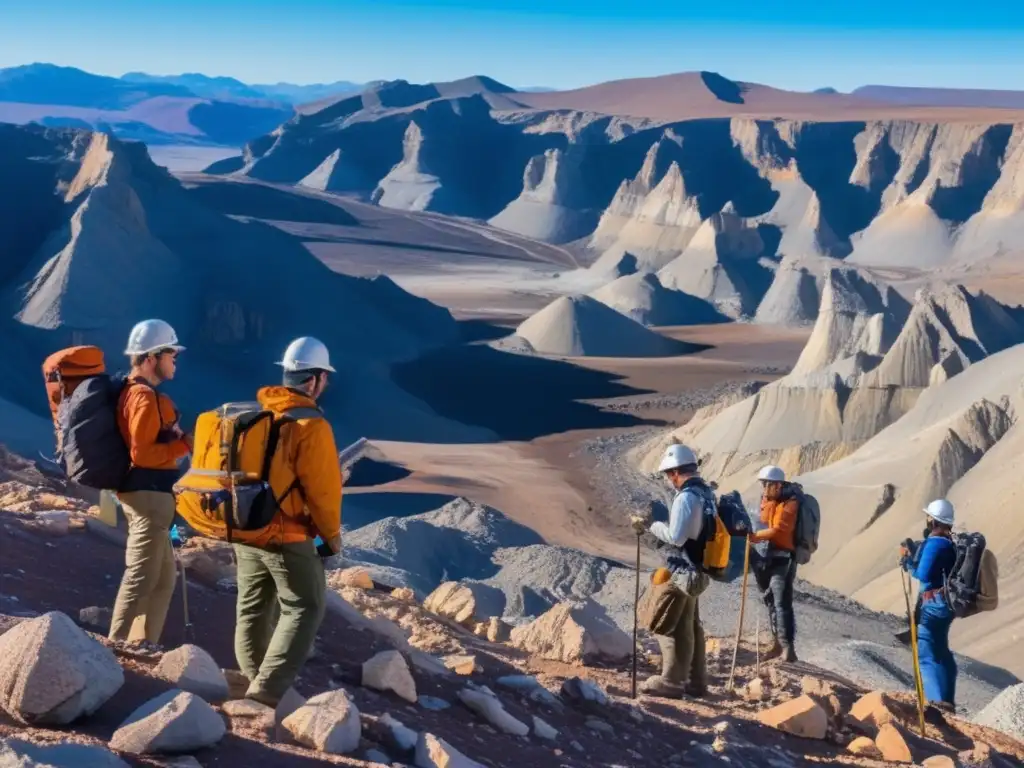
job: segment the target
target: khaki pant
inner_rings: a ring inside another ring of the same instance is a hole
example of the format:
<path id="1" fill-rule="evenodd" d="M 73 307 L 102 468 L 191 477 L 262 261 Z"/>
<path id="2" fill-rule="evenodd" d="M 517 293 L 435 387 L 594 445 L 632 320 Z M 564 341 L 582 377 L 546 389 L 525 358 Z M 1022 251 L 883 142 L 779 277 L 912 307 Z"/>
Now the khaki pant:
<path id="1" fill-rule="evenodd" d="M 326 608 L 324 566 L 311 540 L 303 542 L 263 548 L 242 544 L 233 545 L 236 556 L 238 592 L 236 616 L 235 651 L 240 670 L 251 681 L 246 696 L 274 706 L 292 684 L 311 651 Z"/>
<path id="2" fill-rule="evenodd" d="M 655 635 L 662 655 L 662 678 L 670 683 L 679 684 L 687 684 L 690 688 L 704 691 L 707 686 L 707 681 L 704 633 L 699 614 L 699 598 L 687 596 L 681 600 L 681 609 L 678 621 L 672 635 Z"/>
<path id="3" fill-rule="evenodd" d="M 149 491 L 138 491 L 118 494 L 128 526 L 128 535 L 125 559 L 126 566 L 113 610 L 109 639 L 133 642 L 141 640 L 158 643 L 161 636 L 172 597 L 174 592 L 177 572 L 169 532 L 174 519 L 175 505 L 172 494 Z"/>

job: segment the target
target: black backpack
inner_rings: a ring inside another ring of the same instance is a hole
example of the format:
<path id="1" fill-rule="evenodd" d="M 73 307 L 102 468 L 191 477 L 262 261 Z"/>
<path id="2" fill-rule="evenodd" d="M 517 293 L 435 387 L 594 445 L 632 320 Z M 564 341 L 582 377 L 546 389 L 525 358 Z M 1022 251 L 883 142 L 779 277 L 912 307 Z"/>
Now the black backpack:
<path id="1" fill-rule="evenodd" d="M 61 402 L 57 410 L 57 428 L 60 433 L 59 450 L 56 458 L 68 479 L 81 485 L 100 490 L 117 490 L 121 488 L 131 466 L 129 449 L 118 427 L 117 408 L 120 395 L 127 382 L 124 375 L 111 376 L 103 373 L 84 379 L 68 398 Z"/>
<path id="2" fill-rule="evenodd" d="M 985 537 L 979 533 L 965 533 L 955 535 L 952 540 L 955 547 L 957 556 L 956 563 L 944 586 L 943 592 L 948 605 L 957 618 L 966 618 L 980 612 L 994 610 L 998 605 L 998 565 L 995 555 L 987 549 Z"/>

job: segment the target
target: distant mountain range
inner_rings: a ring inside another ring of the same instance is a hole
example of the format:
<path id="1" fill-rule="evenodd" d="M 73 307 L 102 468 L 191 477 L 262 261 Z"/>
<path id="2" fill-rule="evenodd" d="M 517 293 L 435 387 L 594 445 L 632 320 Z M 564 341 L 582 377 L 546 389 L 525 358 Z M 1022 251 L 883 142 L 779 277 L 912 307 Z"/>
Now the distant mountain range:
<path id="1" fill-rule="evenodd" d="M 762 102 L 796 111 L 809 109 L 828 116 L 873 105 L 876 110 L 922 107 L 1024 108 L 1024 92 L 867 85 L 847 94 L 825 87 L 811 93 L 783 91 L 751 83 L 734 82 L 714 73 L 691 73 L 609 82 L 563 92 L 541 86 L 514 88 L 480 75 L 446 83 L 412 85 L 404 80 L 364 82 L 342 81 L 302 85 L 289 83 L 249 84 L 237 79 L 194 73 L 164 76 L 132 71 L 118 78 L 93 74 L 76 68 L 36 63 L 0 70 L 0 122 L 95 129 L 152 144 L 201 144 L 239 147 L 272 131 L 298 114 L 311 114 L 341 100 L 364 94 L 388 107 L 398 93 L 403 100 L 409 89 L 416 91 L 414 102 L 451 95 L 450 89 L 489 92 L 495 109 L 572 109 L 661 120 L 677 118 L 695 109 L 691 96 L 706 107 L 707 116 L 727 116 L 737 104 L 748 110 Z"/>

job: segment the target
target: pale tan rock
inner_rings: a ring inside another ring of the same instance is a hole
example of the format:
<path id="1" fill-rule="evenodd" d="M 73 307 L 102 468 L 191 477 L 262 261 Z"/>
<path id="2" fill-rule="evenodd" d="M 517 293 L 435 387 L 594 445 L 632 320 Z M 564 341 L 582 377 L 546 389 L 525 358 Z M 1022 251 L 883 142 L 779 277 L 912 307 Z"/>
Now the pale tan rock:
<path id="1" fill-rule="evenodd" d="M 250 684 L 250 682 L 241 671 L 232 669 L 222 669 L 221 671 L 224 676 L 229 688 L 228 699 L 242 699 L 247 691 Z"/>
<path id="2" fill-rule="evenodd" d="M 124 673 L 112 652 L 87 634 L 65 614 L 55 611 L 21 622 L 0 636 L 0 707 L 18 721 L 32 725 L 67 725 L 83 715 L 92 714 L 111 698 L 123 685 Z"/>
<path id="3" fill-rule="evenodd" d="M 360 589 L 370 590 L 374 589 L 374 584 L 372 578 L 369 573 L 365 568 L 358 566 L 352 567 L 332 572 L 329 576 L 328 583 L 332 588 L 348 587 Z"/>
<path id="4" fill-rule="evenodd" d="M 395 599 L 410 603 L 416 603 L 416 598 L 415 593 L 411 588 L 405 587 L 397 587 L 390 594 Z"/>
<path id="5" fill-rule="evenodd" d="M 272 724 L 275 718 L 275 709 L 251 699 L 239 699 L 227 701 L 223 704 L 221 708 L 224 713 L 230 717 L 235 718 L 252 719 L 265 720 Z"/>
<path id="6" fill-rule="evenodd" d="M 190 692 L 210 702 L 224 701 L 229 695 L 228 681 L 215 661 L 206 651 L 195 645 L 187 644 L 164 654 L 154 671 L 154 675 L 173 684 L 178 688 Z"/>
<path id="7" fill-rule="evenodd" d="M 476 616 L 477 606 L 475 596 L 471 587 L 457 582 L 446 582 L 437 587 L 424 601 L 423 607 L 427 610 L 450 619 L 470 629 L 483 618 Z"/>
<path id="8" fill-rule="evenodd" d="M 475 656 L 469 655 L 457 655 L 445 657 L 443 661 L 447 668 L 459 675 L 468 676 L 473 674 L 477 668 L 476 660 Z"/>
<path id="9" fill-rule="evenodd" d="M 763 701 L 768 698 L 768 695 L 764 681 L 759 678 L 753 678 L 745 687 L 744 692 L 744 696 L 748 701 L 757 702 Z"/>
<path id="10" fill-rule="evenodd" d="M 868 737 L 862 736 L 853 740 L 847 747 L 848 751 L 855 755 L 876 758 L 881 758 L 881 752 L 876 746 L 873 740 Z"/>
<path id="11" fill-rule="evenodd" d="M 591 599 L 581 603 L 562 603 L 553 607 L 533 622 L 513 629 L 510 636 L 511 645 L 544 658 L 577 664 L 598 660 L 611 661 L 622 661 L 630 657 L 632 652 L 632 640 L 609 619 L 606 612 Z"/>
<path id="12" fill-rule="evenodd" d="M 913 762 L 911 752 L 905 739 L 896 726 L 892 723 L 886 723 L 879 728 L 879 732 L 875 739 L 875 743 L 881 754 L 883 759 L 889 762 L 908 763 Z"/>
<path id="13" fill-rule="evenodd" d="M 937 755 L 925 759 L 921 764 L 923 768 L 957 768 L 957 762 L 952 758 L 945 755 Z"/>
<path id="14" fill-rule="evenodd" d="M 508 642 L 512 627 L 507 623 L 498 617 L 491 617 L 486 624 L 486 637 L 488 641 L 493 643 L 502 642 Z"/>
<path id="15" fill-rule="evenodd" d="M 415 703 L 417 699 L 415 680 L 412 676 L 405 658 L 397 651 L 392 650 L 378 653 L 362 665 L 362 685 L 381 691 L 391 691 L 410 703 Z"/>
<path id="16" fill-rule="evenodd" d="M 151 700 L 133 712 L 113 735 L 110 742 L 111 749 L 134 754 L 149 754 L 190 752 L 215 745 L 226 734 L 226 727 L 222 718 L 210 705 L 194 694 L 179 690 L 171 690 Z"/>
<path id="17" fill-rule="evenodd" d="M 850 716 L 865 728 L 878 728 L 896 719 L 892 706 L 892 700 L 881 691 L 873 691 L 861 697 L 851 708 Z"/>
<path id="18" fill-rule="evenodd" d="M 416 747 L 415 758 L 415 768 L 486 768 L 483 765 L 465 756 L 441 738 L 429 733 L 421 733 Z"/>
<path id="19" fill-rule="evenodd" d="M 344 690 L 327 691 L 313 697 L 283 720 L 282 725 L 298 743 L 327 754 L 348 754 L 358 749 L 361 732 L 361 724 L 358 710 Z"/>
<path id="20" fill-rule="evenodd" d="M 824 710 L 809 696 L 804 695 L 759 713 L 758 718 L 761 723 L 793 735 L 814 739 L 823 739 L 827 736 L 828 718 Z"/>

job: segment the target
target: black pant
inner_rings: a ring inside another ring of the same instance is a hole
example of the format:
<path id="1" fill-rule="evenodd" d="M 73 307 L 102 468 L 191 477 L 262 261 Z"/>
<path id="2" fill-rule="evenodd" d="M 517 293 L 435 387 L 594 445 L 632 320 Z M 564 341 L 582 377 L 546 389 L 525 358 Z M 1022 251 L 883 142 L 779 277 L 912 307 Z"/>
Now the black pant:
<path id="1" fill-rule="evenodd" d="M 774 557 L 770 555 L 755 564 L 754 575 L 763 596 L 763 600 L 769 611 L 773 635 L 784 644 L 791 646 L 795 637 L 795 617 L 793 609 L 793 594 L 797 565 L 795 559 L 791 556 Z"/>

